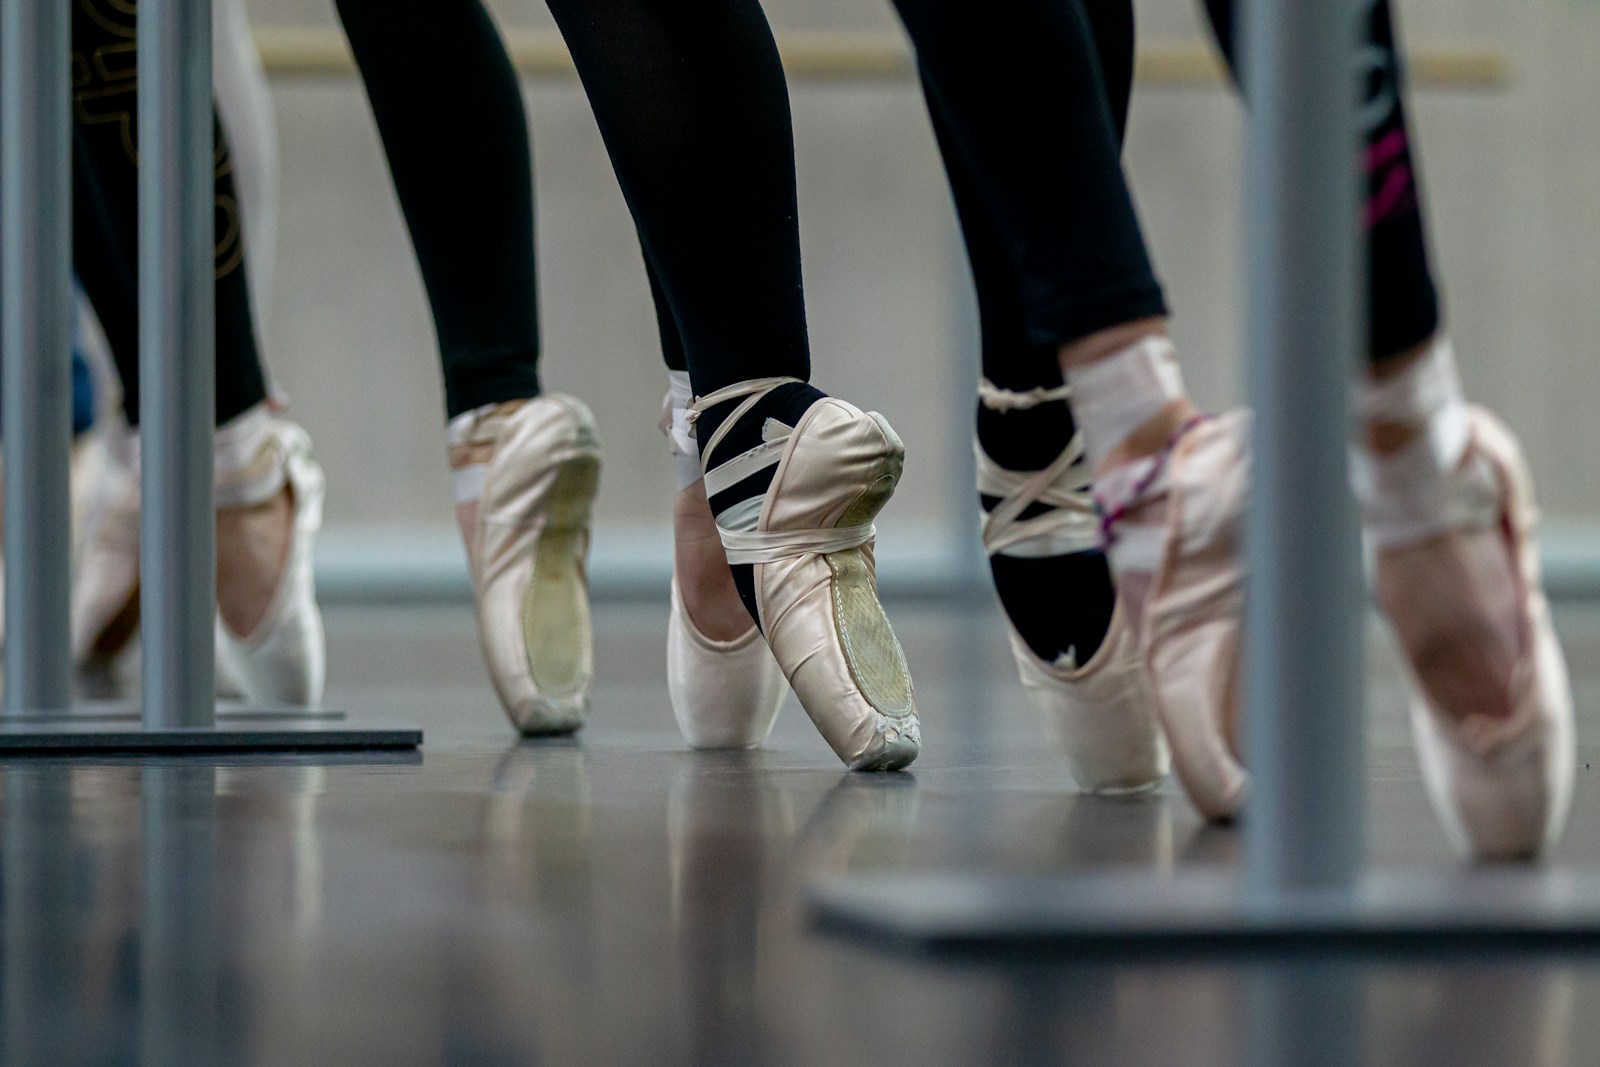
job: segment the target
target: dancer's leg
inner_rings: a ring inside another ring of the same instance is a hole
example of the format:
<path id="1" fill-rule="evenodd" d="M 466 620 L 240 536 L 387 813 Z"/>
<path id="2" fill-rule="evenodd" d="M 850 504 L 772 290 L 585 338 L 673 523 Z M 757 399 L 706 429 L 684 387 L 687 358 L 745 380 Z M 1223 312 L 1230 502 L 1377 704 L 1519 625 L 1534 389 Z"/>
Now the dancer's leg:
<path id="1" fill-rule="evenodd" d="M 1068 766 L 1074 785 L 1085 792 L 1118 792 L 1148 788 L 1161 781 L 1168 764 L 1129 625 L 1113 621 L 1116 598 L 1089 490 L 1094 475 L 1070 410 L 1056 342 L 1030 340 L 1017 272 L 976 178 L 925 76 L 930 115 L 962 228 L 979 307 L 983 377 L 976 417 L 978 486 L 985 517 L 983 536 L 997 593 L 1012 625 L 1012 645 L 1022 682 Z M 1088 59 L 1099 71 L 1119 146 L 1125 130 L 1133 75 L 1134 15 L 1128 0 L 1102 0 L 1086 7 L 1096 54 Z M 1068 176 L 1061 195 L 1075 198 L 1074 176 Z"/>
<path id="2" fill-rule="evenodd" d="M 983 393 L 977 406 L 976 433 L 981 468 L 1026 474 L 1045 470 L 1058 462 L 1077 437 L 1055 344 L 1029 342 L 1014 271 L 983 201 L 935 105 L 929 108 L 962 228 L 979 307 Z M 1068 499 L 1038 499 L 1006 523 L 1004 544 L 986 536 L 991 572 L 1000 601 L 1017 632 L 1041 662 L 1083 664 L 1095 654 L 1105 636 L 1115 598 L 1108 566 L 1099 547 L 1093 514 L 1077 510 Z M 997 509 L 1004 517 L 1008 493 L 980 472 L 980 503 L 986 514 L 985 535 L 995 530 Z M 1086 457 L 1069 465 L 1047 489 L 1074 485 L 1075 467 L 1081 469 L 1084 490 L 1091 478 Z M 1087 532 L 1087 544 L 1072 541 L 1074 525 Z"/>
<path id="3" fill-rule="evenodd" d="M 697 443 L 690 428 L 690 411 L 694 400 L 682 338 L 656 272 L 646 256 L 645 265 L 656 312 L 668 382 L 661 425 L 672 455 L 678 489 L 673 502 L 673 577 L 667 639 L 668 691 L 675 716 L 686 739 L 696 748 L 735 749 L 758 747 L 769 733 L 789 687 L 741 599 L 707 496 Z"/>
<path id="4" fill-rule="evenodd" d="M 428 294 L 442 360 L 448 414 L 452 418 L 485 406 L 538 396 L 540 346 L 535 268 L 531 150 L 519 81 L 499 33 L 481 0 L 338 0 L 336 6 L 364 82 Z"/>
<path id="5" fill-rule="evenodd" d="M 456 511 L 474 581 L 479 632 L 492 681 L 515 727 L 527 734 L 568 734 L 585 720 L 593 663 L 586 563 L 600 462 L 594 419 L 585 405 L 572 397 L 540 394 L 531 150 L 520 86 L 504 42 L 482 0 L 338 0 L 337 8 L 362 75 L 432 307 L 443 366 Z"/>
<path id="6" fill-rule="evenodd" d="M 213 0 L 214 82 L 217 110 L 222 127 L 228 132 L 235 181 L 242 210 L 242 224 L 249 251 L 246 267 L 258 329 L 270 311 L 277 259 L 279 163 L 275 113 L 266 75 L 248 23 L 243 0 Z"/>
<path id="7" fill-rule="evenodd" d="M 771 32 L 757 4 L 743 0 L 723 0 L 701 5 L 676 5 L 663 0 L 554 0 L 550 6 L 576 60 L 625 196 L 638 221 L 644 247 L 681 335 L 693 392 L 702 397 L 756 377 L 798 378 L 768 394 L 723 437 L 716 459 L 726 459 L 758 446 L 767 417 L 793 426 L 822 394 L 808 384 L 810 365 L 800 270 L 792 131 L 787 92 Z M 772 478 L 769 469 L 710 495 L 716 515 L 761 496 Z M 697 422 L 702 449 L 742 397 L 712 406 Z M 748 567 L 734 571 L 747 607 L 755 615 L 754 594 Z"/>
<path id="8" fill-rule="evenodd" d="M 1531 489 L 1511 438 L 1489 416 L 1465 408 L 1446 347 L 1421 337 L 1422 347 L 1396 354 L 1363 396 L 1369 441 L 1363 503 L 1380 551 L 1380 571 L 1393 567 L 1394 589 L 1414 601 L 1427 587 L 1420 574 L 1465 544 L 1492 537 L 1516 571 L 1517 653 L 1509 716 L 1443 707 L 1429 676 L 1464 649 L 1464 634 L 1438 634 L 1430 655 L 1407 634 L 1415 620 L 1395 619 L 1426 697 L 1415 714 L 1425 775 L 1437 807 L 1458 840 L 1482 857 L 1534 853 L 1558 831 L 1571 794 L 1571 714 L 1565 674 L 1541 593 L 1532 535 Z M 1245 426 L 1235 415 L 1197 426 L 1169 347 L 1150 341 L 1150 324 L 1131 321 L 1092 333 L 1062 333 L 1062 354 L 1080 420 L 1101 470 L 1096 487 L 1114 537 L 1113 556 L 1124 597 L 1141 601 L 1146 653 L 1177 767 L 1193 799 L 1210 816 L 1230 816 L 1244 799 L 1236 713 L 1238 613 L 1242 598 L 1237 553 L 1248 471 Z M 1073 227 L 1062 225 L 1031 174 L 1018 171 L 1014 146 L 1048 139 L 1046 123 L 1032 137 L 1016 128 L 1060 101 L 1048 95 L 1015 94 L 1010 123 L 985 122 L 984 88 L 1026 89 L 1025 63 L 1000 64 L 1001 49 L 961 48 L 981 29 L 961 24 L 974 13 L 944 0 L 901 0 L 901 8 L 949 106 L 962 144 L 988 189 L 991 205 L 1018 255 L 1031 322 L 1048 330 L 1064 323 L 1053 286 L 1076 276 L 1076 262 L 1049 263 L 1051 244 L 1069 258 Z M 1006 3 L 995 19 L 1011 29 L 1014 43 L 1043 37 L 1043 12 Z M 1457 564 L 1481 582 L 1473 597 L 1492 591 L 1504 562 L 1468 557 Z M 1103 138 L 1086 146 L 1099 171 L 1110 174 Z M 1477 602 L 1479 618 L 1497 615 L 1501 605 L 1487 597 Z M 930 53 L 922 38 L 948 46 Z"/>
<path id="9" fill-rule="evenodd" d="M 1115 118 L 1096 64 L 1092 26 L 1079 3 L 1037 4 L 1016 0 L 974 6 L 955 0 L 896 0 L 936 99 L 1002 233 L 1018 276 L 1030 339 L 1058 346 L 1091 463 L 1122 605 L 1137 628 L 1177 773 L 1200 809 L 1213 817 L 1229 817 L 1243 801 L 1245 781 L 1231 729 L 1233 645 L 1237 628 L 1228 610 L 1241 588 L 1227 536 L 1235 530 L 1244 500 L 1234 484 L 1210 514 L 1215 527 L 1196 539 L 1166 531 L 1169 498 L 1160 476 L 1170 468 L 1163 458 L 1195 415 L 1165 333 L 1165 309 L 1121 167 Z M 1175 541 L 1219 563 L 1207 572 L 1178 574 L 1176 582 L 1152 585 L 1152 574 L 1171 579 L 1162 551 Z M 1218 467 L 1217 451 L 1241 435 L 1235 419 L 1204 434 L 1185 435 L 1206 443 L 1205 464 Z M 1229 625 L 1201 632 L 1195 623 L 1219 612 Z M 1174 592 L 1187 610 L 1171 612 Z"/>
<path id="10" fill-rule="evenodd" d="M 123 403 L 130 425 L 138 425 L 137 134 L 134 18 L 124 5 L 106 0 L 84 0 L 73 8 L 75 140 L 74 168 L 75 263 L 80 279 L 106 333 L 123 387 Z M 253 311 L 245 275 L 243 235 L 230 155 L 223 147 L 216 180 L 216 231 L 217 421 L 220 425 L 265 400 L 266 387 L 253 326 Z"/>
<path id="11" fill-rule="evenodd" d="M 694 393 L 695 434 L 710 501 L 742 597 L 815 724 L 846 764 L 857 769 L 890 769 L 911 762 L 921 739 L 904 658 L 875 596 L 871 520 L 887 501 L 899 477 L 904 448 L 883 419 L 829 398 L 808 384 L 809 362 L 800 271 L 792 133 L 786 88 L 771 31 L 754 0 L 722 0 L 690 6 L 667 0 L 553 0 L 551 8 L 573 54 L 622 186 L 683 342 Z"/>
<path id="12" fill-rule="evenodd" d="M 322 482 L 303 432 L 270 413 L 245 267 L 243 226 L 230 155 L 219 126 L 216 187 L 216 435 L 213 453 L 217 505 L 217 592 L 225 647 L 237 647 L 236 667 L 247 696 L 268 703 L 317 703 L 320 699 L 323 675 L 323 642 L 310 571 L 310 542 L 320 518 Z M 75 264 L 105 330 L 123 387 L 123 404 L 130 426 L 139 423 L 137 78 L 136 27 L 133 6 L 101 0 L 84 0 L 73 7 Z M 74 651 L 82 662 L 104 647 L 100 638 L 128 614 L 112 600 L 129 597 L 128 580 L 94 582 L 95 562 L 86 557 L 75 595 Z"/>
<path id="13" fill-rule="evenodd" d="M 1430 267 L 1417 165 L 1407 121 L 1403 64 L 1389 0 L 1368 0 L 1358 61 L 1364 78 L 1361 118 L 1367 178 L 1365 205 L 1371 381 L 1364 391 L 1366 418 L 1358 460 L 1367 489 L 1408 496 L 1417 477 L 1450 475 L 1463 463 L 1468 443 L 1466 405 L 1448 348 L 1442 341 L 1439 298 Z M 1516 709 L 1515 666 L 1520 653 L 1520 603 L 1513 566 L 1497 530 L 1482 529 L 1381 552 L 1377 572 L 1379 596 L 1424 684 L 1438 704 L 1462 716 L 1506 717 Z M 1237 72 L 1235 0 L 1207 0 L 1206 9 L 1229 64 Z M 1414 398 L 1418 388 L 1440 392 L 1433 400 Z"/>
<path id="14" fill-rule="evenodd" d="M 1368 271 L 1367 301 L 1369 309 L 1368 352 L 1375 363 L 1381 364 L 1426 347 L 1440 330 L 1440 300 L 1431 271 L 1414 148 L 1407 123 L 1403 60 L 1397 48 L 1393 16 L 1388 0 L 1365 0 L 1363 39 L 1357 59 L 1364 82 L 1360 113 L 1367 180 L 1364 210 Z M 1213 30 L 1232 71 L 1238 75 L 1237 0 L 1205 0 Z"/>
<path id="15" fill-rule="evenodd" d="M 693 398 L 683 340 L 655 269 L 646 256 L 644 261 L 669 383 L 661 422 L 674 462 L 678 491 L 674 499 L 674 575 L 687 612 L 699 633 L 714 642 L 732 641 L 749 632 L 751 623 L 733 580 L 707 498 L 698 453 L 686 423 Z"/>
<path id="16" fill-rule="evenodd" d="M 921 57 L 930 96 L 947 129 L 948 157 L 963 160 L 1002 237 L 1009 261 L 1016 271 L 1028 343 L 1055 349 L 1067 369 L 1104 359 L 1165 335 L 1165 302 L 1150 262 L 1120 162 L 1120 111 L 1114 107 L 1096 58 L 1101 50 L 1081 3 L 1036 5 L 1007 0 L 991 5 L 967 5 L 955 0 L 901 0 L 896 4 Z M 1094 425 L 1099 405 L 1091 384 L 1088 398 L 1075 392 L 1074 403 L 1092 460 L 1102 468 L 1160 448 L 1194 412 L 1185 397 L 1164 397 L 1144 412 L 1121 412 L 1117 424 Z M 992 118 L 1007 113 L 1005 124 Z"/>

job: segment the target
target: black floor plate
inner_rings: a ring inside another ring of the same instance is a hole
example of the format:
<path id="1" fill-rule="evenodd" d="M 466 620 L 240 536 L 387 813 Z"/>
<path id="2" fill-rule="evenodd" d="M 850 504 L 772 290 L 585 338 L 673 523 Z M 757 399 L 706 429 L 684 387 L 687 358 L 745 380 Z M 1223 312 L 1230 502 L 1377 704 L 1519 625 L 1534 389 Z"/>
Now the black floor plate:
<path id="1" fill-rule="evenodd" d="M 846 876 L 816 884 L 810 894 L 813 918 L 821 930 L 893 950 L 930 954 L 1052 956 L 1270 954 L 1311 951 L 1404 956 L 1494 951 L 1600 955 L 1600 871 L 1457 869 L 1374 872 L 1351 894 L 1298 893 L 1270 901 L 1244 892 L 1232 873 L 1199 871 L 1164 874 L 1116 872 L 1044 875 L 910 874 Z"/>
<path id="2" fill-rule="evenodd" d="M 146 730 L 136 725 L 122 725 L 101 720 L 81 721 L 46 720 L 0 722 L 0 755 L 139 754 L 342 751 L 414 749 L 422 744 L 422 730 L 408 727 L 367 727 L 320 721 L 252 721 L 226 718 L 210 728 Z"/>

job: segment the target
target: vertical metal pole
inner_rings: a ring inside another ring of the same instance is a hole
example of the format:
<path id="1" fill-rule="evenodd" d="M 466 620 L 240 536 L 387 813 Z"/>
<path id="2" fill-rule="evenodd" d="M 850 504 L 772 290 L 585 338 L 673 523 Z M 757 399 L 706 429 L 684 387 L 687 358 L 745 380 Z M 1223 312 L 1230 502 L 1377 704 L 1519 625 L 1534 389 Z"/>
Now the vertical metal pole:
<path id="1" fill-rule="evenodd" d="M 1361 639 L 1364 602 L 1357 521 L 1347 479 L 1348 390 L 1356 359 L 1359 311 L 1355 49 L 1358 5 L 1354 0 L 1246 0 L 1241 30 L 1249 114 L 1246 163 L 1247 389 L 1254 413 L 1252 506 L 1247 539 L 1249 574 L 1246 632 L 1247 748 L 1254 786 L 1245 828 L 1248 884 L 1268 900 L 1281 891 L 1346 888 L 1354 884 L 1363 860 L 1364 728 Z"/>
<path id="2" fill-rule="evenodd" d="M 3 354 L 4 515 L 5 585 L 5 711 L 8 716 L 66 710 L 71 700 L 69 633 L 70 531 L 68 481 L 71 423 L 71 351 L 73 308 L 71 269 L 71 195 L 70 4 L 35 0 L 4 0 L 0 23 L 0 123 L 3 127 L 0 167 L 0 222 Z"/>
<path id="3" fill-rule="evenodd" d="M 214 132 L 211 89 L 211 0 L 142 0 L 139 6 L 140 292 L 141 367 L 143 718 L 147 728 L 208 727 L 214 724 L 215 535 L 211 459 L 215 396 L 214 343 Z"/>

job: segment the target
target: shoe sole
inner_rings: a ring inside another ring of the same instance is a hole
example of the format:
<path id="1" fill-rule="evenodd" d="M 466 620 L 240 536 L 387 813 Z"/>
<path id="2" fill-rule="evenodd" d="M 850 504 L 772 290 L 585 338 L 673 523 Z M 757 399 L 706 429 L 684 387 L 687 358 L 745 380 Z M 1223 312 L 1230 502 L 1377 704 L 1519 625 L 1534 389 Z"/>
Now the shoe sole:
<path id="1" fill-rule="evenodd" d="M 920 728 L 915 737 L 906 737 L 904 718 L 885 714 L 881 709 L 914 709 L 909 668 L 902 648 L 883 609 L 863 549 L 852 549 L 824 556 L 832 576 L 832 597 L 836 625 L 843 644 L 846 663 L 858 688 L 882 718 L 885 747 L 874 755 L 848 765 L 851 771 L 895 771 L 910 765 L 920 754 Z M 896 433 L 882 416 L 874 412 L 867 414 L 877 423 L 890 445 L 879 473 L 839 520 L 840 526 L 865 525 L 881 512 L 894 493 L 903 472 L 904 446 Z"/>
<path id="2" fill-rule="evenodd" d="M 583 452 L 564 462 L 555 476 L 550 522 L 537 541 L 533 577 L 524 601 L 523 634 L 531 676 L 540 695 L 536 705 L 539 718 L 550 723 L 522 731 L 529 736 L 570 735 L 582 726 L 591 674 L 586 565 L 593 502 L 597 494 L 601 463 L 598 455 Z"/>

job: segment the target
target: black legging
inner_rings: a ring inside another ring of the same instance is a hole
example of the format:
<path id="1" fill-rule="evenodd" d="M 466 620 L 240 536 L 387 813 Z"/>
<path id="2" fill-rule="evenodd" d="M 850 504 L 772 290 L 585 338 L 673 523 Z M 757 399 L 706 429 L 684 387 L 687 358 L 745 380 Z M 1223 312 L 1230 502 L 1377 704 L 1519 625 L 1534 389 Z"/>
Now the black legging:
<path id="1" fill-rule="evenodd" d="M 1118 129 L 1097 62 L 1092 26 L 1078 1 L 996 0 L 981 4 L 957 0 L 895 0 L 917 51 L 931 96 L 991 210 L 1016 273 L 1030 344 L 1053 347 L 1119 324 L 1167 313 L 1119 161 Z"/>
<path id="2" fill-rule="evenodd" d="M 701 396 L 742 380 L 771 376 L 809 377 L 810 367 L 800 266 L 792 129 L 788 98 L 775 44 L 759 5 L 750 0 L 550 0 L 549 7 L 572 53 L 629 207 L 635 217 L 658 293 L 664 335 L 678 334 L 694 391 Z"/>
<path id="3" fill-rule="evenodd" d="M 979 307 L 983 377 L 1000 388 L 1019 392 L 1059 387 L 1063 381 L 1057 341 L 1030 337 L 1020 279 L 995 218 L 985 200 L 982 185 L 960 148 L 926 73 L 922 71 L 924 91 L 964 237 Z M 1018 635 L 1043 662 L 1054 663 L 1066 652 L 1078 664 L 1086 663 L 1103 642 L 1114 607 L 1115 591 L 1108 564 L 1101 552 L 1044 557 L 991 556 L 989 562 L 997 594 Z M 997 411 L 979 403 L 976 418 L 977 438 L 985 453 L 1006 470 L 1031 472 L 1052 464 L 1070 444 L 1077 430 L 1067 401 L 1055 401 L 1024 410 Z M 1131 0 L 1090 0 L 1084 6 L 1095 48 L 1088 68 L 1099 82 L 1119 151 L 1124 137 L 1133 78 L 1134 16 Z M 1136 309 L 1155 314 L 1162 302 L 1152 279 Z M 1075 196 L 1072 174 L 1060 184 L 1061 196 Z M 1037 504 L 1021 517 L 1030 519 L 1050 509 Z M 1000 504 L 997 498 L 981 498 L 986 512 Z"/>
<path id="4" fill-rule="evenodd" d="M 540 342 L 536 288 L 531 150 L 522 96 L 514 67 L 493 21 L 480 0 L 337 0 L 337 9 L 362 76 L 430 302 L 442 364 L 448 414 L 454 416 L 484 405 L 538 396 Z"/>
<path id="5" fill-rule="evenodd" d="M 1035 344 L 1063 344 L 1115 325 L 1164 311 L 1118 156 L 1115 118 L 1090 58 L 1097 54 L 1093 26 L 1080 0 L 1044 4 L 1025 0 L 994 0 L 982 5 L 959 0 L 894 0 L 914 43 L 934 97 L 987 201 L 1018 273 L 1029 335 Z M 1438 328 L 1438 300 L 1431 276 L 1401 98 L 1401 73 L 1387 0 L 1372 0 L 1365 58 L 1371 58 L 1366 117 L 1371 325 L 1370 354 L 1380 360 L 1425 342 Z M 1222 39 L 1231 41 L 1231 0 L 1208 0 Z"/>
<path id="6" fill-rule="evenodd" d="M 932 91 L 925 71 L 920 71 L 931 120 L 961 226 L 978 303 L 983 376 L 1002 389 L 1024 392 L 1040 387 L 1051 388 L 1062 384 L 1058 342 L 1033 340 L 1028 333 L 1020 278 L 1007 250 L 1004 237 L 984 197 L 982 184 L 958 146 L 949 122 Z M 1133 78 L 1134 14 L 1131 0 L 1090 0 L 1087 6 L 1095 47 L 1095 74 L 1102 87 L 1119 151 L 1124 139 Z M 1002 466 L 1014 470 L 1038 469 L 1054 459 L 1067 445 L 1075 431 L 1069 406 L 1063 400 L 1009 416 L 1006 431 L 985 442 L 990 455 Z M 979 406 L 980 435 L 993 413 Z M 1069 174 L 1061 195 L 1073 195 Z M 1046 438 L 1048 447 L 1038 448 L 1037 438 Z"/>
<path id="7" fill-rule="evenodd" d="M 1417 173 L 1406 123 L 1403 64 L 1397 48 L 1394 20 L 1389 0 L 1364 0 L 1363 46 L 1357 58 L 1364 76 L 1361 118 L 1368 184 L 1365 205 L 1368 277 L 1369 352 L 1374 361 L 1405 352 L 1429 340 L 1439 330 L 1440 302 L 1429 264 Z M 1238 74 L 1235 17 L 1236 0 L 1206 0 L 1206 9 L 1218 41 L 1236 78 Z"/>
<path id="8" fill-rule="evenodd" d="M 122 386 L 124 407 L 130 425 L 139 424 L 137 98 L 134 15 L 127 5 L 106 0 L 75 0 L 72 10 L 74 125 L 73 179 L 74 263 L 80 282 L 103 327 Z M 219 424 L 264 401 L 267 394 L 245 274 L 241 214 L 226 143 L 219 126 L 217 133 L 216 202 L 216 419 Z"/>

